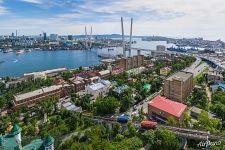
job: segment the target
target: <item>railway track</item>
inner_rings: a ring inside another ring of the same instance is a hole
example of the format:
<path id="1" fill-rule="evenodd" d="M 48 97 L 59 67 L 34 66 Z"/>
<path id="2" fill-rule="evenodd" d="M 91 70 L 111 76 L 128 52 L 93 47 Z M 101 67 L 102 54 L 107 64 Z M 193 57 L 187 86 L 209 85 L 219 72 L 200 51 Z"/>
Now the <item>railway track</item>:
<path id="1" fill-rule="evenodd" d="M 225 136 L 221 135 L 216 135 L 209 133 L 211 132 L 199 130 L 187 128 L 182 128 L 178 127 L 170 126 L 159 124 L 158 123 L 157 128 L 162 128 L 167 129 L 171 131 L 179 136 L 192 139 L 198 139 L 205 140 L 209 139 L 216 140 L 225 140 Z M 116 119 L 117 118 L 110 118 L 98 116 L 92 116 L 84 115 L 84 117 L 91 119 L 95 122 L 100 123 L 105 123 L 116 124 L 118 123 Z M 141 123 L 139 122 L 133 122 L 133 123 L 136 127 L 136 128 L 140 129 L 141 127 Z M 123 125 L 127 125 L 125 124 L 123 123 Z"/>

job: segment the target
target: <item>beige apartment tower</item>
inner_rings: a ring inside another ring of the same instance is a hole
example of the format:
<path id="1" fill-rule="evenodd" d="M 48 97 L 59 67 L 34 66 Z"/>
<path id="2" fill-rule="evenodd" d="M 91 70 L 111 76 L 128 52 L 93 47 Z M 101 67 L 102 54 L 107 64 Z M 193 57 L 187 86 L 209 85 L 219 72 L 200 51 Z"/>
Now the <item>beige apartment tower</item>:
<path id="1" fill-rule="evenodd" d="M 193 89 L 193 74 L 188 72 L 186 72 L 180 71 L 182 72 L 178 72 L 171 76 L 167 78 L 164 82 L 163 92 L 164 96 L 170 99 L 180 102 L 184 102 L 188 96 L 189 96 Z"/>

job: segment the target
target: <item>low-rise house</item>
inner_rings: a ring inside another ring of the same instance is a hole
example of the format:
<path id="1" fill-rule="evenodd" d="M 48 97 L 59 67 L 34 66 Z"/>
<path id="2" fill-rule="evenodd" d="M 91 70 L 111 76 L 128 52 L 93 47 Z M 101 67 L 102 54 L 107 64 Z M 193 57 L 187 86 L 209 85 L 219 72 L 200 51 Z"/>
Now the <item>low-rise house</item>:
<path id="1" fill-rule="evenodd" d="M 91 83 L 91 84 L 86 86 L 85 88 L 86 94 L 88 94 L 92 95 L 92 99 L 96 99 L 98 96 L 102 96 L 106 95 L 109 91 L 111 85 L 110 81 L 106 80 L 100 80 L 99 82 L 95 83 Z"/>
<path id="2" fill-rule="evenodd" d="M 79 77 L 73 77 L 75 78 L 70 78 L 69 81 L 73 86 L 74 84 L 74 88 L 76 92 L 78 92 L 84 90 L 85 90 L 85 82 L 83 78 Z"/>
<path id="3" fill-rule="evenodd" d="M 163 67 L 165 68 L 161 68 L 160 71 L 160 75 L 162 75 L 166 76 L 171 72 L 171 68 L 167 67 Z"/>
<path id="4" fill-rule="evenodd" d="M 190 114 L 192 118 L 197 119 L 198 119 L 199 114 L 203 111 L 203 110 L 197 107 L 194 106 L 190 108 Z M 212 118 L 216 118 L 217 116 L 216 115 L 209 112 L 208 113 L 209 117 Z"/>
<path id="5" fill-rule="evenodd" d="M 73 102 L 68 101 L 66 102 L 62 102 L 62 104 L 61 104 L 63 108 L 65 108 L 67 110 L 77 112 L 82 112 L 82 107 L 79 107 L 72 103 Z"/>
<path id="6" fill-rule="evenodd" d="M 207 82 L 216 82 L 217 83 L 224 82 L 224 80 L 223 75 L 218 72 L 219 71 L 214 70 L 210 70 L 209 72 L 205 74 L 205 78 Z"/>
<path id="7" fill-rule="evenodd" d="M 223 92 L 225 89 L 225 83 L 215 83 L 217 84 L 210 85 L 210 87 L 212 91 L 213 92 L 214 92 L 219 89 L 221 89 Z"/>
<path id="8" fill-rule="evenodd" d="M 148 103 L 148 112 L 149 118 L 165 123 L 169 117 L 173 117 L 178 121 L 180 121 L 182 117 L 184 112 L 186 111 L 187 107 L 188 106 L 181 103 L 170 100 L 164 97 L 158 95 L 154 98 Z"/>

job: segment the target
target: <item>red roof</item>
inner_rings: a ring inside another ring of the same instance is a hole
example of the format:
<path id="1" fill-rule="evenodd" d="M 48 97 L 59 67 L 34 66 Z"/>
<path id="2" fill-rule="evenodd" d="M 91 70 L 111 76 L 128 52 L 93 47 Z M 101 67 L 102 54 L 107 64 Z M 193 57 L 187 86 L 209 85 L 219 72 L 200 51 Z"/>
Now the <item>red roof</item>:
<path id="1" fill-rule="evenodd" d="M 168 113 L 174 116 L 179 118 L 180 117 L 187 107 L 188 106 L 181 103 L 173 101 L 161 96 L 156 96 L 155 98 L 148 103 L 148 105 L 156 108 L 163 111 Z"/>

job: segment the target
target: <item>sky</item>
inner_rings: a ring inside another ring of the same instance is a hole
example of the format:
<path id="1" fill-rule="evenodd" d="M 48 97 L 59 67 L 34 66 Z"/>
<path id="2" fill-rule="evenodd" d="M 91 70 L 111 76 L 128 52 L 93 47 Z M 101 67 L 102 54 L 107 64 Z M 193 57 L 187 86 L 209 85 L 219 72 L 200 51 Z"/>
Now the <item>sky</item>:
<path id="1" fill-rule="evenodd" d="M 93 29 L 93 34 L 121 34 L 120 17 L 124 17 L 125 27 L 125 34 L 129 34 L 130 26 L 130 19 L 132 16 L 134 20 L 133 31 L 133 35 L 157 35 L 171 37 L 202 37 L 205 39 L 215 40 L 220 39 L 225 40 L 225 0 L 0 0 L 0 35 L 12 34 L 17 28 L 18 32 L 18 35 L 32 35 L 41 34 L 42 32 L 61 34 L 65 35 L 70 34 L 84 34 L 84 28 L 86 25 L 89 33 L 92 25 Z"/>

